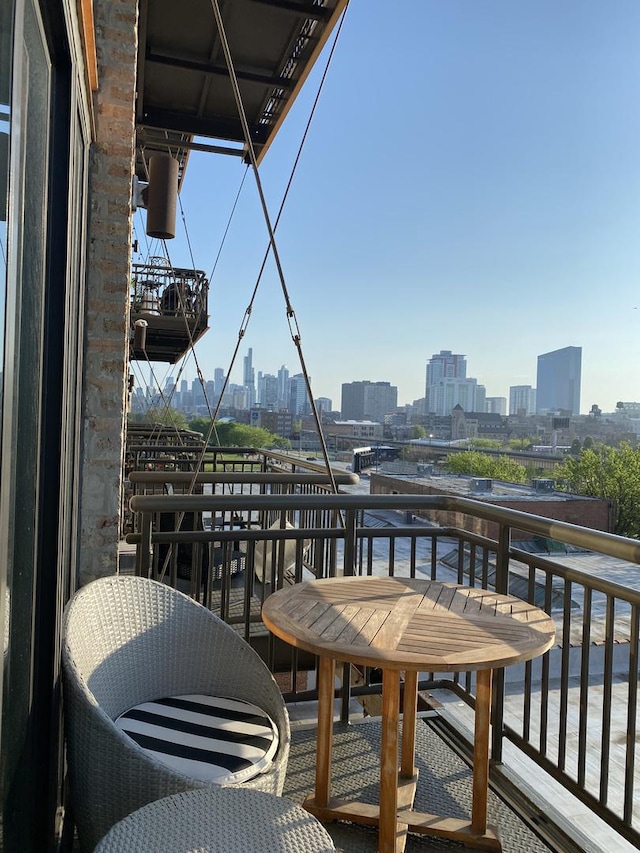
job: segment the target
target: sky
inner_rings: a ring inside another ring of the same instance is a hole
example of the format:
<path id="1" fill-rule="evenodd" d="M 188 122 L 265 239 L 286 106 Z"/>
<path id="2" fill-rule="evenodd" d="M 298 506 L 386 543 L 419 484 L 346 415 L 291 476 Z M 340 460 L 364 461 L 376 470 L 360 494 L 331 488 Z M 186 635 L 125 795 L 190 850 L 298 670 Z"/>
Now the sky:
<path id="1" fill-rule="evenodd" d="M 535 384 L 537 355 L 566 346 L 582 346 L 582 413 L 597 403 L 603 411 L 613 411 L 617 401 L 640 400 L 640 2 L 636 0 L 428 0 L 351 0 L 275 237 L 315 397 L 330 397 L 339 409 L 342 383 L 365 379 L 397 384 L 399 405 L 424 397 L 426 361 L 443 348 L 467 355 L 467 375 L 477 378 L 490 396 L 508 397 L 509 385 Z M 253 174 L 248 172 L 233 217 L 231 213 L 245 170 L 238 158 L 192 152 L 184 184 L 176 239 L 167 243 L 172 264 L 211 271 L 210 329 L 195 349 L 204 378 L 212 378 L 214 367 L 228 368 L 269 239 Z M 285 363 L 292 374 L 301 371 L 275 266 L 269 258 L 231 380 L 242 382 L 242 357 L 252 347 L 254 369 L 273 374 Z M 271 220 L 275 219 L 326 64 L 325 50 L 259 168 Z M 134 222 L 142 252 L 162 253 L 147 242 L 141 212 Z M 194 359 L 185 364 L 182 379 L 196 376 Z"/>

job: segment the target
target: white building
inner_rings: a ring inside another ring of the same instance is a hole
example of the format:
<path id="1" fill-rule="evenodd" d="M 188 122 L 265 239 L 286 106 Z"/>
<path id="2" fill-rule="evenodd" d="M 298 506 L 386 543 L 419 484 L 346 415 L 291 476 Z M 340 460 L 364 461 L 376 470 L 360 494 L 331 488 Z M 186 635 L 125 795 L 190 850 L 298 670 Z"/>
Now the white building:
<path id="1" fill-rule="evenodd" d="M 536 413 L 536 389 L 529 385 L 519 385 L 515 386 L 511 386 L 509 390 L 509 415 L 529 416 Z"/>

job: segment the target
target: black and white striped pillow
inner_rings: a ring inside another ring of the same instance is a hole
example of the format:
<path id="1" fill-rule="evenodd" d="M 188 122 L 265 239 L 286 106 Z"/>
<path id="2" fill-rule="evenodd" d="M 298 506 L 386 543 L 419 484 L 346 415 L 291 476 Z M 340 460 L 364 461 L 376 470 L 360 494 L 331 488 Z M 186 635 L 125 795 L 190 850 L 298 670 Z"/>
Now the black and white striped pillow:
<path id="1" fill-rule="evenodd" d="M 268 769 L 278 748 L 278 732 L 275 724 L 266 713 L 256 706 L 241 700 L 200 695 L 187 695 L 165 698 L 139 705 L 125 712 L 115 721 L 117 726 L 144 749 L 175 771 L 190 777 L 220 785 L 242 783 Z"/>

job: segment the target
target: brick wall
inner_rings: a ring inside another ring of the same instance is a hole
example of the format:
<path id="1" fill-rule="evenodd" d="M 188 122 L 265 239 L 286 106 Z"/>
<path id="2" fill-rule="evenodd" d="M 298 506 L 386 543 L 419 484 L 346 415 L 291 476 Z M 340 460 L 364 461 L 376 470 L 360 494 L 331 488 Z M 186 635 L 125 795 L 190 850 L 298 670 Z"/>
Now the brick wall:
<path id="1" fill-rule="evenodd" d="M 86 303 L 86 340 L 85 345 L 83 442 L 80 544 L 80 574 L 82 582 L 116 571 L 125 416 L 128 344 L 131 225 L 131 190 L 134 156 L 134 100 L 137 45 L 137 3 L 133 0 L 94 0 L 99 89 L 95 101 L 95 137 L 90 157 L 89 247 Z"/>

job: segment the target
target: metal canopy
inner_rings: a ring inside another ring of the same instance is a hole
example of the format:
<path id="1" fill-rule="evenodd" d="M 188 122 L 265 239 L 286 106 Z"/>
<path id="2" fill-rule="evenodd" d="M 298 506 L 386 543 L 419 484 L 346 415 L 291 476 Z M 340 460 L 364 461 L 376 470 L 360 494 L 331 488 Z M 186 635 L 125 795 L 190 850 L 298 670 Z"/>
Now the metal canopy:
<path id="1" fill-rule="evenodd" d="M 197 148 L 246 156 L 244 138 L 210 0 L 140 0 L 138 91 L 136 110 L 137 144 L 136 174 L 142 180 L 147 180 L 146 163 L 154 152 L 170 153 L 180 161 L 182 179 L 190 150 Z M 263 156 L 348 0 L 218 0 L 252 138 L 258 159 Z M 206 137 L 196 142 L 193 137 Z"/>

